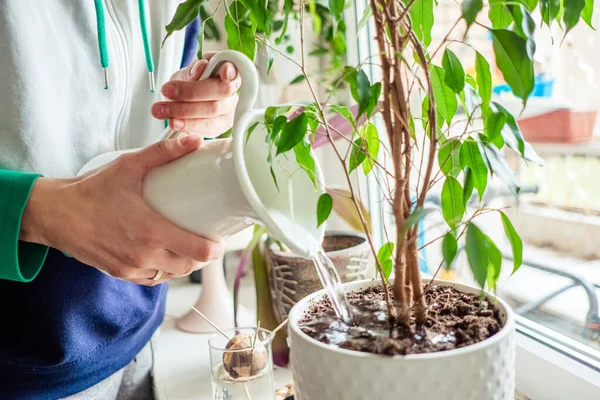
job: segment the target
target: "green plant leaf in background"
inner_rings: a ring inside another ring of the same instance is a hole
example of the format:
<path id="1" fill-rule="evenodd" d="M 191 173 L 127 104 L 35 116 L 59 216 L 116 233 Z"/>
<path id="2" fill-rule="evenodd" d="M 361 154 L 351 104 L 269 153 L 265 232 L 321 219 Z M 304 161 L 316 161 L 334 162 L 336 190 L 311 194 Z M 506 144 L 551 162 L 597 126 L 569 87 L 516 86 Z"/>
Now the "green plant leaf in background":
<path id="1" fill-rule="evenodd" d="M 224 25 L 227 36 L 227 42 L 229 49 L 237 50 L 245 54 L 250 60 L 254 60 L 257 48 L 255 38 L 256 27 L 251 22 L 249 18 L 250 12 L 239 0 L 232 2 L 229 6 L 229 11 L 225 17 Z"/>
<path id="2" fill-rule="evenodd" d="M 519 269 L 522 264 L 523 256 L 523 245 L 522 240 L 516 231 L 513 225 L 508 217 L 501 210 L 500 212 L 501 218 L 506 236 L 510 243 L 513 255 L 513 268 L 512 275 Z"/>
<path id="3" fill-rule="evenodd" d="M 510 12 L 505 3 L 505 0 L 490 0 L 489 7 L 488 16 L 492 25 L 492 28 L 497 29 L 504 29 L 508 28 L 513 21 L 512 16 Z"/>
<path id="4" fill-rule="evenodd" d="M 376 128 L 373 124 L 369 122 L 362 129 L 361 135 L 366 142 L 367 149 L 367 153 L 370 157 L 366 157 L 362 165 L 365 175 L 372 171 L 379 154 L 380 142 L 378 132 Z"/>
<path id="5" fill-rule="evenodd" d="M 357 102 L 359 107 L 358 114 L 360 115 L 365 112 L 368 108 L 371 100 L 371 86 L 368 78 L 365 72 L 361 68 L 354 73 L 350 73 L 349 75 L 346 75 L 346 80 L 349 84 L 351 92 L 353 99 Z"/>
<path id="6" fill-rule="evenodd" d="M 308 118 L 306 113 L 302 113 L 290 121 L 286 123 L 282 130 L 280 138 L 276 144 L 277 148 L 277 155 L 293 149 L 298 143 L 302 141 L 306 134 L 308 125 Z"/>
<path id="7" fill-rule="evenodd" d="M 488 161 L 491 172 L 501 179 L 508 187 L 515 197 L 519 195 L 520 187 L 513 171 L 507 163 L 504 157 L 497 148 L 496 146 L 484 143 L 479 145 L 483 158 Z"/>
<path id="8" fill-rule="evenodd" d="M 343 117 L 350 123 L 352 127 L 356 127 L 356 121 L 353 114 L 352 113 L 347 107 L 338 105 L 330 104 L 329 107 L 337 113 Z"/>
<path id="9" fill-rule="evenodd" d="M 482 110 L 485 111 L 488 107 L 491 99 L 492 89 L 492 80 L 489 63 L 485 59 L 479 52 L 476 52 L 476 80 L 477 84 L 478 92 L 482 100 Z"/>
<path id="10" fill-rule="evenodd" d="M 163 40 L 162 44 L 163 46 L 168 37 L 172 35 L 173 32 L 180 30 L 184 28 L 195 19 L 199 15 L 201 6 L 205 0 L 187 0 L 179 5 L 176 10 L 175 14 L 170 22 L 165 28 L 167 32 L 166 36 Z"/>
<path id="11" fill-rule="evenodd" d="M 362 223 L 355 204 L 353 203 L 351 192 L 346 189 L 327 189 L 327 193 L 331 194 L 333 201 L 333 208 L 337 215 L 339 216 L 355 230 L 357 231 L 364 232 Z M 368 229 L 369 235 L 371 232 L 371 218 L 369 212 L 362 202 L 358 201 L 359 207 L 363 216 Z"/>
<path id="12" fill-rule="evenodd" d="M 445 262 L 445 268 L 449 270 L 457 254 L 458 250 L 458 244 L 456 238 L 452 232 L 448 232 L 444 237 L 442 244 L 442 250 L 443 258 Z"/>
<path id="13" fill-rule="evenodd" d="M 421 41 L 428 47 L 431 42 L 431 32 L 434 22 L 434 0 L 415 0 L 412 5 L 409 12 L 411 17 L 414 32 Z M 406 5 L 411 0 L 403 0 Z"/>
<path id="14" fill-rule="evenodd" d="M 349 158 L 349 162 L 348 173 L 351 173 L 364 162 L 366 158 L 366 154 L 368 153 L 367 142 L 363 137 L 359 137 L 359 138 L 355 140 L 351 150 Z"/>
<path id="15" fill-rule="evenodd" d="M 443 58 L 442 64 L 445 75 L 444 76 L 445 82 L 455 93 L 459 94 L 464 89 L 465 81 L 465 73 L 461 63 L 456 55 L 450 50 L 446 47 Z"/>
<path id="16" fill-rule="evenodd" d="M 438 163 L 441 171 L 446 175 L 457 177 L 460 173 L 462 169 L 460 161 L 460 150 L 461 142 L 457 139 L 450 139 L 441 145 L 438 151 Z"/>
<path id="17" fill-rule="evenodd" d="M 315 161 L 311 153 L 311 146 L 307 136 L 305 136 L 303 140 L 298 143 L 294 148 L 294 152 L 296 157 L 296 161 L 304 171 L 305 171 L 312 182 L 314 187 L 317 187 Z"/>
<path id="18" fill-rule="evenodd" d="M 380 82 L 375 82 L 370 88 L 370 99 L 368 107 L 367 105 L 366 113 L 368 117 L 372 116 L 373 112 L 376 108 L 381 92 L 382 87 Z"/>
<path id="19" fill-rule="evenodd" d="M 477 226 L 470 222 L 467 227 L 466 240 L 466 248 L 467 258 L 471 269 L 477 282 L 481 288 L 484 288 L 487 279 L 489 259 L 487 241 L 486 237 Z"/>
<path id="20" fill-rule="evenodd" d="M 525 104 L 534 87 L 534 77 L 533 62 L 528 53 L 528 48 L 527 41 L 514 32 L 507 30 L 492 30 L 493 44 L 494 51 L 496 58 L 496 63 L 503 75 L 504 79 L 508 84 L 516 96 L 522 99 Z"/>
<path id="21" fill-rule="evenodd" d="M 392 259 L 394 248 L 394 242 L 388 242 L 382 245 L 377 254 L 377 258 L 382 267 L 385 278 L 388 280 L 390 275 L 392 271 L 393 264 Z"/>
<path id="22" fill-rule="evenodd" d="M 506 115 L 502 112 L 496 112 L 490 108 L 488 108 L 485 114 L 484 119 L 484 133 L 489 139 L 492 143 L 496 143 L 495 140 L 497 137 L 501 137 L 501 132 L 505 124 L 506 120 Z M 502 139 L 502 145 L 504 142 Z"/>
<path id="23" fill-rule="evenodd" d="M 475 187 L 473 177 L 473 173 L 467 166 L 464 170 L 464 176 L 463 199 L 463 203 L 466 209 L 468 203 Z"/>
<path id="24" fill-rule="evenodd" d="M 203 42 L 205 33 L 205 21 L 201 19 L 199 28 L 199 32 L 196 37 L 197 42 L 198 46 L 197 54 L 197 58 L 201 60 L 203 57 Z"/>
<path id="25" fill-rule="evenodd" d="M 540 0 L 540 10 L 542 15 L 542 19 L 544 23 L 549 26 L 551 25 L 552 21 L 554 21 L 558 15 L 561 7 L 560 0 Z M 571 0 L 566 0 L 569 1 Z"/>
<path id="26" fill-rule="evenodd" d="M 565 0 L 563 6 L 564 6 L 563 21 L 565 25 L 565 31 L 564 35 L 566 36 L 571 29 L 579 22 L 582 12 L 586 5 L 586 0 Z"/>
<path id="27" fill-rule="evenodd" d="M 290 85 L 292 85 L 305 81 L 305 75 L 303 74 L 301 74 L 297 76 L 290 82 Z"/>
<path id="28" fill-rule="evenodd" d="M 317 227 L 321 226 L 325 222 L 329 216 L 332 210 L 333 206 L 333 201 L 332 196 L 327 193 L 323 193 L 319 198 L 317 206 L 317 221 L 318 219 Z"/>
<path id="29" fill-rule="evenodd" d="M 329 0 L 329 9 L 333 15 L 338 20 L 342 18 L 342 16 L 344 9 L 345 0 Z"/>
<path id="30" fill-rule="evenodd" d="M 276 44 L 280 44 L 285 36 L 287 31 L 288 23 L 291 14 L 293 9 L 293 0 L 284 0 L 284 10 L 283 23 L 279 37 L 276 38 L 275 41 Z"/>
<path id="31" fill-rule="evenodd" d="M 524 5 L 511 5 L 509 8 L 515 22 L 513 29 L 513 31 L 526 40 L 528 54 L 529 58 L 533 60 L 535 51 L 535 38 L 534 40 L 535 23 L 528 10 Z"/>
<path id="32" fill-rule="evenodd" d="M 462 15 L 466 22 L 468 26 L 472 25 L 475 21 L 478 13 L 483 9 L 483 0 L 463 0 L 462 7 Z"/>
<path id="33" fill-rule="evenodd" d="M 368 24 L 373 14 L 372 15 L 372 10 L 370 6 L 368 4 L 364 9 L 360 20 L 357 29 L 357 34 Z"/>
<path id="34" fill-rule="evenodd" d="M 472 173 L 471 176 L 474 186 L 477 190 L 480 200 L 481 200 L 487 185 L 487 181 L 488 171 L 479 150 L 477 142 L 471 138 L 462 143 L 460 150 L 460 160 L 462 168 L 468 167 Z"/>
<path id="35" fill-rule="evenodd" d="M 488 256 L 487 276 L 486 278 L 488 286 L 488 290 L 495 290 L 497 282 L 501 272 L 502 262 L 502 255 L 498 248 L 494 242 L 489 236 L 485 236 L 485 243 Z"/>
<path id="36" fill-rule="evenodd" d="M 245 0 L 240 0 L 249 11 L 250 9 L 250 19 L 252 23 L 257 29 L 257 31 L 262 32 L 268 35 L 271 33 L 270 14 L 267 9 L 267 1 Z"/>
<path id="37" fill-rule="evenodd" d="M 463 189 L 458 181 L 453 176 L 447 176 L 442 188 L 441 199 L 442 212 L 445 220 L 451 229 L 455 229 L 458 224 L 461 221 L 465 211 L 463 200 Z"/>
<path id="38" fill-rule="evenodd" d="M 447 123 L 450 124 L 457 110 L 458 106 L 456 95 L 452 90 L 445 82 L 445 75 L 444 71 L 441 67 L 433 65 L 431 69 L 431 82 L 435 101 L 437 106 L 437 110 Z"/>
<path id="39" fill-rule="evenodd" d="M 595 29 L 592 22 L 594 7 L 594 0 L 585 0 L 585 6 L 582 12 L 581 17 L 586 23 L 590 28 Z"/>
<path id="40" fill-rule="evenodd" d="M 420 221 L 426 216 L 437 209 L 433 208 L 423 208 L 419 207 L 414 210 L 406 219 L 402 227 L 403 232 L 419 224 Z"/>

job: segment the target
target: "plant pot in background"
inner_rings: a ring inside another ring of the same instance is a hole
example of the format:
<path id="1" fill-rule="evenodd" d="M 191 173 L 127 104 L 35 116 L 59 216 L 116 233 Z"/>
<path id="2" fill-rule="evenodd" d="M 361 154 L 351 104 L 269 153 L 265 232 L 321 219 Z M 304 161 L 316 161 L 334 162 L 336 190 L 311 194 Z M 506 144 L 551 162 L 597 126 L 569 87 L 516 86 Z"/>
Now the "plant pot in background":
<path id="1" fill-rule="evenodd" d="M 308 260 L 277 249 L 271 245 L 266 253 L 269 273 L 269 283 L 273 304 L 273 311 L 279 323 L 285 320 L 293 306 L 301 299 L 323 288 L 312 260 Z M 343 283 L 362 280 L 374 275 L 374 261 L 366 237 L 361 234 L 349 232 L 332 232 L 326 232 L 323 244 L 323 248 L 335 266 Z"/>
<path id="2" fill-rule="evenodd" d="M 515 388 L 515 314 L 505 302 L 486 293 L 488 301 L 496 304 L 503 327 L 500 331 L 487 339 L 475 344 L 452 350 L 403 356 L 386 356 L 342 349 L 324 344 L 310 337 L 301 331 L 298 323 L 312 302 L 326 296 L 324 289 L 298 302 L 290 312 L 288 328 L 291 367 L 293 372 L 297 400 L 337 399 L 352 400 L 401 398 L 415 400 L 513 400 Z M 345 284 L 345 293 L 379 285 L 379 281 L 372 280 Z M 480 293 L 479 289 L 452 282 L 435 281 L 439 285 L 451 286 L 464 293 Z"/>
<path id="3" fill-rule="evenodd" d="M 533 143 L 578 143 L 592 140 L 597 115 L 596 111 L 577 111 L 566 109 L 560 109 L 547 113 L 517 120 L 526 141 Z"/>

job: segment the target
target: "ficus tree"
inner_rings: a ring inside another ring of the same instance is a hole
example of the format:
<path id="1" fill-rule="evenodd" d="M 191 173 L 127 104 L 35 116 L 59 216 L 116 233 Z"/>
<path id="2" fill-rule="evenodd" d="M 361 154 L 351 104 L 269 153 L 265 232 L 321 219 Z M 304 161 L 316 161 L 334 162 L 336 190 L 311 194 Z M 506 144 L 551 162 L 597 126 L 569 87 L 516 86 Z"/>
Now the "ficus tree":
<path id="1" fill-rule="evenodd" d="M 253 60 L 259 47 L 287 58 L 298 70 L 298 77 L 291 83 L 304 82 L 313 97 L 302 102 L 267 108 L 264 121 L 272 150 L 268 161 L 281 157 L 295 157 L 299 167 L 314 180 L 315 163 L 309 150 L 320 139 L 328 142 L 345 171 L 348 198 L 352 201 L 375 258 L 378 275 L 384 287 L 393 289 L 393 300 L 387 299 L 388 315 L 402 325 L 409 326 L 413 317 L 417 325 L 426 322 L 427 312 L 418 259 L 418 222 L 432 210 L 426 207 L 427 194 L 434 188 L 441 187 L 441 212 L 448 228 L 440 238 L 444 261 L 448 266 L 456 257 L 459 239 L 464 238 L 468 262 L 477 283 L 484 289 L 493 290 L 501 273 L 502 255 L 496 244 L 472 220 L 483 213 L 498 212 L 513 253 L 513 273 L 521 265 L 523 243 L 503 210 L 492 210 L 480 201 L 492 176 L 498 178 L 518 197 L 520 188 L 515 176 L 504 157 L 505 151 L 513 152 L 528 162 L 543 163 L 524 139 L 514 116 L 492 97 L 491 63 L 495 65 L 514 94 L 525 106 L 534 89 L 535 77 L 534 62 L 536 30 L 556 25 L 566 34 L 582 20 L 592 27 L 593 0 L 472 0 L 445 2 L 459 10 L 459 18 L 451 25 L 443 38 L 435 43 L 432 38 L 437 0 L 370 0 L 357 28 L 368 26 L 379 51 L 354 65 L 346 65 L 346 44 L 353 39 L 346 34 L 345 7 L 353 5 L 343 0 L 224 0 L 215 5 L 226 9 L 223 24 L 229 48 L 240 51 Z M 386 243 L 377 250 L 372 239 L 366 216 L 351 179 L 352 174 L 372 174 L 393 214 L 395 225 Z M 166 30 L 168 35 L 184 27 L 199 15 L 204 18 L 199 39 L 201 57 L 203 37 L 215 37 L 214 9 L 209 13 L 205 0 L 188 0 L 181 4 Z M 493 61 L 472 47 L 467 39 L 474 29 L 484 29 L 492 39 Z M 311 76 L 307 67 L 313 57 L 324 55 L 334 60 L 328 76 Z M 321 224 L 328 218 L 335 200 L 330 192 L 322 195 L 315 211 L 315 224 Z M 348 90 L 358 109 L 355 113 L 331 100 L 339 89 Z M 348 136 L 327 122 L 331 113 L 343 116 L 353 128 Z M 305 32 L 310 28 L 321 38 L 315 50 L 305 55 Z M 466 73 L 458 49 L 467 50 L 475 61 L 475 74 Z M 299 24 L 299 37 L 290 37 L 286 32 L 290 23 Z M 377 69 L 377 82 L 371 82 L 366 66 Z M 477 207 L 467 207 L 467 203 L 475 195 L 479 200 Z M 422 99 L 418 108 L 410 101 L 415 97 Z M 536 12 L 543 25 L 538 27 L 534 19 Z M 287 45 L 286 51 L 279 51 L 282 41 Z"/>

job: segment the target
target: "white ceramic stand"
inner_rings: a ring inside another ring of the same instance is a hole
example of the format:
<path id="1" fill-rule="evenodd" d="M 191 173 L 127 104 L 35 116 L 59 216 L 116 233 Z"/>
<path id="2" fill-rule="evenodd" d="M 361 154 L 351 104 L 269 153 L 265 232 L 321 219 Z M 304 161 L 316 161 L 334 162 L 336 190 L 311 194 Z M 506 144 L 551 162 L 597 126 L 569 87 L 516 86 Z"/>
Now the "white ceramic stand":
<path id="1" fill-rule="evenodd" d="M 223 257 L 212 262 L 202 269 L 202 287 L 200 295 L 194 307 L 200 311 L 222 330 L 225 330 L 234 328 L 233 308 L 233 298 L 225 280 L 223 268 Z M 187 313 L 177 319 L 176 326 L 179 330 L 191 333 L 213 333 L 217 331 L 197 313 L 191 309 Z"/>

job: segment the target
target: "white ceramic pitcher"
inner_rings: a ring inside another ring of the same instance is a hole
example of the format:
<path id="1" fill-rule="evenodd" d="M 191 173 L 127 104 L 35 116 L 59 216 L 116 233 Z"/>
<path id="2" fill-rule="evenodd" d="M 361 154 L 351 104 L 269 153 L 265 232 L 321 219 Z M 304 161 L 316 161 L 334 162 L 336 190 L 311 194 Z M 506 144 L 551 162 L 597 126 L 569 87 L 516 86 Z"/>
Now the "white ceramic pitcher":
<path id="1" fill-rule="evenodd" d="M 212 57 L 200 79 L 217 76 L 219 67 L 225 62 L 232 62 L 237 68 L 242 80 L 231 138 L 205 141 L 198 150 L 149 172 L 143 181 L 143 197 L 152 208 L 180 227 L 200 236 L 215 240 L 228 237 L 255 223 L 264 224 L 273 235 L 297 255 L 310 259 L 323 237 L 325 226 L 317 227 L 316 211 L 319 197 L 325 190 L 322 172 L 314 154 L 317 188 L 297 164 L 293 151 L 276 157 L 272 165 L 280 191 L 274 183 L 267 158 L 269 149 L 265 141 L 267 132 L 264 126 L 264 109 L 253 109 L 258 90 L 258 76 L 255 66 L 246 56 L 239 52 L 228 50 L 217 53 Z M 79 171 L 80 175 L 115 159 L 119 156 L 134 149 L 101 154 L 90 161 Z M 176 137 L 180 133 L 167 128 L 158 140 Z M 258 124 L 246 143 L 247 129 L 257 121 Z"/>

